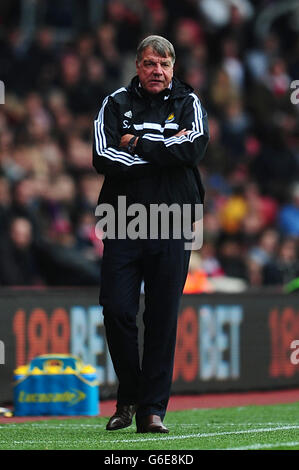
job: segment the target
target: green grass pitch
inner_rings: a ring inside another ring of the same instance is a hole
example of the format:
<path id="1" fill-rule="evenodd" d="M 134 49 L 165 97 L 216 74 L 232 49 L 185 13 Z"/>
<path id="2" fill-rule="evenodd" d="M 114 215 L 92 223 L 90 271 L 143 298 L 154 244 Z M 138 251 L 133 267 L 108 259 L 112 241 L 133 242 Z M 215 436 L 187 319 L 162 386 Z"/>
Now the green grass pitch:
<path id="1" fill-rule="evenodd" d="M 135 422 L 127 429 L 109 432 L 104 429 L 108 419 L 103 417 L 58 419 L 19 423 L 0 424 L 0 449 L 49 450 L 145 450 L 199 450 L 204 449 L 213 450 L 220 449 L 253 450 L 279 449 L 286 450 L 299 449 L 299 402 L 292 404 L 205 409 L 197 409 L 182 411 L 168 412 L 164 422 L 170 429 L 170 434 L 137 434 Z"/>

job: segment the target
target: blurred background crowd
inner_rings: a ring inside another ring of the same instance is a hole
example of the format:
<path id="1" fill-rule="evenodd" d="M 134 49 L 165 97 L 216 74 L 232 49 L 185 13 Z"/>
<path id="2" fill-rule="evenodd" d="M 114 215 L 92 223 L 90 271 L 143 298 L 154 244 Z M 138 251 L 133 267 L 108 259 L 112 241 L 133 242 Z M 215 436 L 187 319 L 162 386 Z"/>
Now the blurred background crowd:
<path id="1" fill-rule="evenodd" d="M 104 97 L 117 88 L 128 84 L 135 71 L 136 44 L 148 34 L 163 35 L 173 42 L 177 55 L 175 74 L 194 88 L 208 112 L 211 138 L 206 156 L 199 166 L 206 189 L 204 216 L 204 243 L 202 249 L 192 254 L 185 292 L 239 291 L 267 286 L 281 290 L 299 276 L 298 252 L 299 222 L 299 98 L 292 86 L 299 77 L 299 6 L 297 1 L 240 0 L 0 0 L 0 78 L 5 86 L 5 103 L 0 105 L 0 285 L 52 286 L 67 285 L 100 285 L 102 243 L 95 235 L 95 208 L 103 180 L 92 167 L 92 123 Z"/>

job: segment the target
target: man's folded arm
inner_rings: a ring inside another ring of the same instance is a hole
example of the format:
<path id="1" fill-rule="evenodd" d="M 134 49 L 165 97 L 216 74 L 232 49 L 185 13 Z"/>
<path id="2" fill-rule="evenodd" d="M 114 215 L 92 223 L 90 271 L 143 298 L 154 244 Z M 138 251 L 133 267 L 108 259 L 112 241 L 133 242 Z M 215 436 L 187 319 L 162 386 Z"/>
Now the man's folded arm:
<path id="1" fill-rule="evenodd" d="M 119 128 L 119 117 L 114 101 L 108 96 L 104 101 L 97 117 L 94 122 L 93 137 L 93 165 L 98 173 L 115 177 L 136 178 L 145 176 L 153 173 L 153 166 L 147 161 L 141 158 L 137 155 L 132 155 L 124 149 L 120 147 L 120 140 L 121 136 Z"/>
<path id="2" fill-rule="evenodd" d="M 174 166 L 186 166 L 195 167 L 203 157 L 209 140 L 209 134 L 207 117 L 207 113 L 202 107 L 198 98 L 194 93 L 191 93 L 186 101 L 183 117 L 179 125 L 180 129 L 186 128 L 189 132 L 185 135 L 174 136 L 166 138 L 161 134 L 148 133 L 139 138 L 135 150 L 138 155 L 143 159 L 153 164 L 161 167 Z"/>

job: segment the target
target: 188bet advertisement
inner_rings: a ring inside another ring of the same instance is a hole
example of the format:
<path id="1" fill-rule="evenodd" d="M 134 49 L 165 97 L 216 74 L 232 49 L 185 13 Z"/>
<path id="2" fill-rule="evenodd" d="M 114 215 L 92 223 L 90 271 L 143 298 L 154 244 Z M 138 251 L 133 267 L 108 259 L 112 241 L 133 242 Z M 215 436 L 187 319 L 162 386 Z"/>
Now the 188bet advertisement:
<path id="1" fill-rule="evenodd" d="M 231 295 L 223 294 L 183 295 L 179 310 L 172 393 L 197 393 L 260 390 L 299 386 L 299 312 L 297 295 L 268 294 L 262 297 L 254 294 Z M 106 342 L 102 308 L 98 303 L 98 293 L 96 289 L 67 289 L 29 290 L 5 289 L 2 293 L 1 330 L 0 334 L 1 348 L 0 376 L 1 380 L 0 399 L 2 403 L 12 402 L 14 370 L 18 367 L 29 363 L 34 357 L 44 354 L 73 354 L 94 367 L 99 383 L 101 399 L 116 397 L 117 381 Z M 142 317 L 144 300 L 141 295 L 140 310 L 137 319 L 140 328 L 140 357 L 142 357 L 142 340 L 143 326 Z"/>

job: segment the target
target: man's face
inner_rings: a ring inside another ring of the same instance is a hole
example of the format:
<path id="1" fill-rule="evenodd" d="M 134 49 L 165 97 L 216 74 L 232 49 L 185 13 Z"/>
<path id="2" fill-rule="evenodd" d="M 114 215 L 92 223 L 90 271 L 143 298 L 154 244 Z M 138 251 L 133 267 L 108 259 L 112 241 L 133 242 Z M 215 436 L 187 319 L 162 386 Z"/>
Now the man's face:
<path id="1" fill-rule="evenodd" d="M 136 60 L 136 68 L 138 77 L 143 88 L 148 92 L 152 94 L 156 94 L 159 93 L 168 87 L 171 82 L 173 75 L 173 66 L 171 57 L 169 55 L 166 57 L 162 57 L 155 52 L 151 47 L 147 47 L 143 52 L 142 58 L 139 64 Z"/>

